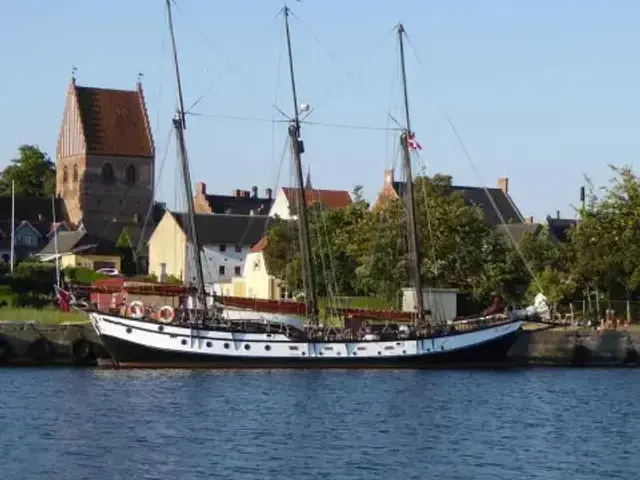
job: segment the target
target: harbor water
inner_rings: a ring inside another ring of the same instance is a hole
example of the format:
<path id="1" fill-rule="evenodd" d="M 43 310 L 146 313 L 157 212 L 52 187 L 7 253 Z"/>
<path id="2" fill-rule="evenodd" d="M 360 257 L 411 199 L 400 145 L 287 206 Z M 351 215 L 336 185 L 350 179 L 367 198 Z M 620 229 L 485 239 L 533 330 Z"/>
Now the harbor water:
<path id="1" fill-rule="evenodd" d="M 3 480 L 66 479 L 308 479 L 505 479 L 636 479 L 640 471 L 640 384 L 636 369 L 547 369 L 483 371 L 214 371 L 145 370 L 129 371 L 63 368 L 0 368 L 0 462 Z"/>

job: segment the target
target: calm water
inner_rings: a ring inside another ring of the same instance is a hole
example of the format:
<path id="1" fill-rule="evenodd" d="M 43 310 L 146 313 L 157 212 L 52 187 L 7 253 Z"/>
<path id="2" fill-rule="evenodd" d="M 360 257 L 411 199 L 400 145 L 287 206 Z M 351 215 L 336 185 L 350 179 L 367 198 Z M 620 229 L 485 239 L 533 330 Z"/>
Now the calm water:
<path id="1" fill-rule="evenodd" d="M 444 371 L 264 371 L 260 372 L 118 371 L 67 369 L 0 369 L 0 478 L 8 480 L 63 479 L 307 479 L 546 479 L 640 479 L 640 373 L 636 370 L 535 370 L 502 372 Z"/>

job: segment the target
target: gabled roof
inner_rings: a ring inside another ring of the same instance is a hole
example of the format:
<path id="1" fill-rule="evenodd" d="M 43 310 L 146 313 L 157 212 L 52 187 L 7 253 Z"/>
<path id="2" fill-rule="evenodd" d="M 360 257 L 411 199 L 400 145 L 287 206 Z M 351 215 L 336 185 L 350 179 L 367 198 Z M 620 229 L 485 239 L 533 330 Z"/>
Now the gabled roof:
<path id="1" fill-rule="evenodd" d="M 268 242 L 266 236 L 265 236 L 259 240 L 257 244 L 256 244 L 250 249 L 250 253 L 258 253 L 262 251 L 266 247 Z"/>
<path id="2" fill-rule="evenodd" d="M 81 123 L 86 144 L 86 153 L 94 155 L 139 157 L 149 158 L 154 156 L 154 145 L 141 85 L 139 83 L 137 89 L 132 91 L 76 86 L 73 81 L 73 92 L 76 98 Z"/>
<path id="3" fill-rule="evenodd" d="M 539 235 L 544 229 L 543 225 L 536 223 L 514 223 L 512 224 L 500 224 L 496 226 L 497 230 L 504 235 L 506 241 L 510 242 L 512 237 L 517 244 L 520 244 L 525 234 L 529 234 L 535 237 Z"/>
<path id="4" fill-rule="evenodd" d="M 211 214 L 196 214 L 196 227 L 198 234 L 200 244 L 204 245 L 219 244 L 253 246 L 263 237 L 267 230 L 271 220 L 269 216 L 254 215 Z M 187 213 L 183 213 L 171 212 L 181 228 L 185 233 L 188 231 L 187 226 L 189 222 Z"/>
<path id="5" fill-rule="evenodd" d="M 219 214 L 231 214 L 250 215 L 252 211 L 253 214 L 264 215 L 268 214 L 273 203 L 273 199 L 247 196 L 219 195 L 215 194 L 206 194 L 205 197 L 212 213 Z"/>
<path id="6" fill-rule="evenodd" d="M 467 205 L 474 205 L 478 207 L 482 210 L 487 221 L 492 227 L 503 223 L 487 194 L 491 196 L 496 205 L 498 210 L 506 223 L 523 223 L 524 219 L 521 213 L 511 199 L 509 195 L 499 188 L 489 188 L 462 186 L 457 186 L 453 185 L 450 189 L 451 193 L 459 192 L 464 199 Z M 401 198 L 406 187 L 406 182 L 393 181 L 393 189 Z"/>
<path id="7" fill-rule="evenodd" d="M 53 204 L 51 198 L 45 197 L 37 197 L 15 196 L 15 205 L 14 228 L 18 228 L 24 220 L 26 221 L 42 235 L 46 235 L 50 231 L 53 220 L 53 206 L 55 206 L 56 214 L 56 220 L 63 219 L 63 213 L 62 202 L 60 198 L 55 198 Z M 0 196 L 0 229 L 5 235 L 10 236 L 11 230 L 12 208 L 12 201 L 11 196 Z"/>
<path id="8" fill-rule="evenodd" d="M 125 229 L 130 241 L 132 247 L 135 251 L 140 246 L 140 254 L 145 256 L 148 241 L 155 228 L 155 224 L 150 218 L 145 227 L 144 222 L 124 221 L 116 221 L 106 222 L 99 218 L 92 219 L 84 218 L 79 229 L 88 233 L 92 236 L 101 239 L 107 244 L 115 246 L 120 236 Z"/>
<path id="9" fill-rule="evenodd" d="M 571 219 L 553 218 L 547 215 L 547 225 L 550 233 L 557 241 L 564 242 L 568 241 L 568 231 L 579 222 L 575 219 Z"/>
<path id="10" fill-rule="evenodd" d="M 84 253 L 101 254 L 114 254 L 118 252 L 113 245 L 103 239 L 97 237 L 82 230 L 61 232 L 46 245 L 38 254 L 41 256 L 55 255 L 57 246 L 57 254 L 63 254 L 76 253 L 80 254 Z"/>
<path id="11" fill-rule="evenodd" d="M 349 192 L 345 190 L 335 190 L 313 189 L 307 188 L 309 189 L 305 189 L 305 200 L 308 207 L 314 204 L 320 204 L 327 208 L 343 208 L 353 203 Z M 295 205 L 297 188 L 289 187 L 281 187 L 289 204 Z"/>

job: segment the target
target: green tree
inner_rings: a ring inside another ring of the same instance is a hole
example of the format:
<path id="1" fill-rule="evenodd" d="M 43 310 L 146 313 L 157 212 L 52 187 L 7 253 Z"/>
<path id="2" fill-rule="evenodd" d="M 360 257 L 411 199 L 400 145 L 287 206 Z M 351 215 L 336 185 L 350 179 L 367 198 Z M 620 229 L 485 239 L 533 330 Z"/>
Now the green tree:
<path id="1" fill-rule="evenodd" d="M 631 317 L 630 299 L 640 286 L 640 180 L 628 166 L 618 168 L 611 166 L 615 176 L 610 187 L 605 192 L 601 199 L 591 189 L 589 207 L 581 210 L 579 224 L 572 233 L 571 240 L 574 251 L 574 271 L 579 275 L 582 282 L 597 288 L 602 287 L 607 290 L 609 297 L 623 295 L 627 302 L 627 320 Z"/>
<path id="2" fill-rule="evenodd" d="M 35 145 L 21 145 L 18 150 L 18 157 L 11 160 L 11 164 L 5 168 L 0 179 L 0 195 L 10 195 L 12 190 L 12 182 L 15 186 L 15 194 L 22 196 L 52 196 L 55 192 L 56 178 L 55 165 L 50 159 L 48 155 L 42 151 Z"/>
<path id="3" fill-rule="evenodd" d="M 127 227 L 124 227 L 117 240 L 116 247 L 121 257 L 121 267 L 122 273 L 128 276 L 135 275 L 137 272 L 136 254 L 132 245 L 131 239 Z"/>

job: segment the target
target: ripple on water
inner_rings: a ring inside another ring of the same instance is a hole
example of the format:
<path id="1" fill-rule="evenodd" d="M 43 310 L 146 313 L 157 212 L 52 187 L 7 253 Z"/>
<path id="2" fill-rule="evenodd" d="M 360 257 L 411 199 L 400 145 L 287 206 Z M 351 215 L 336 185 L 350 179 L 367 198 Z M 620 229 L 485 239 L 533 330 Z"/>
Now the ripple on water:
<path id="1" fill-rule="evenodd" d="M 174 370 L 0 369 L 0 387 L 3 391 L 0 412 L 0 462 L 3 479 L 162 479 L 166 478 L 205 479 L 329 478 L 334 479 L 510 479 L 637 479 L 640 463 L 635 451 L 640 442 L 640 431 L 636 426 L 639 413 L 640 384 L 635 371 L 567 369 L 511 371 L 203 371 Z"/>

